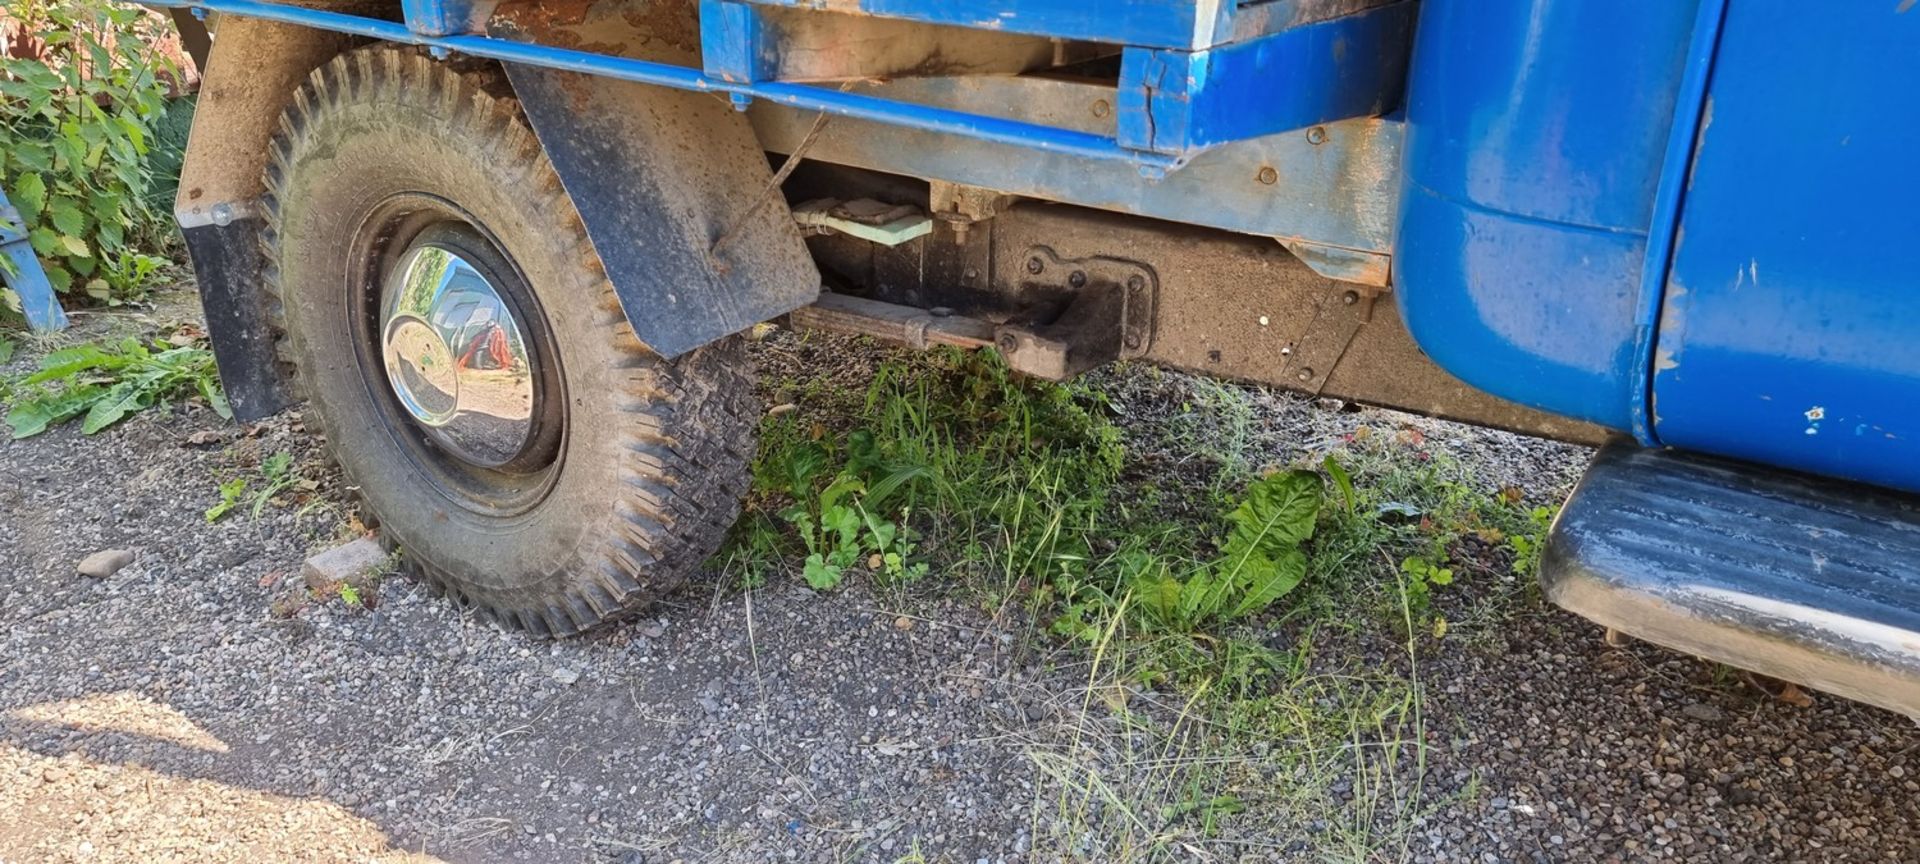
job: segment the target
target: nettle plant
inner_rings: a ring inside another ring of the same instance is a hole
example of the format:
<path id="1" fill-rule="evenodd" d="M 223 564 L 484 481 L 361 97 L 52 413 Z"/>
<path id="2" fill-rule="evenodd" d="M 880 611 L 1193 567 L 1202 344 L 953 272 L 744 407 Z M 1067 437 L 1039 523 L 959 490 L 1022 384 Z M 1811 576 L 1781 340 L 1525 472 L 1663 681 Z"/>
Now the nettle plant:
<path id="1" fill-rule="evenodd" d="M 150 47 L 155 21 L 139 9 L 108 4 L 102 0 L 28 1 L 10 4 L 9 15 L 42 46 L 36 57 L 0 57 L 0 180 L 21 216 L 31 244 L 55 289 L 63 293 L 80 292 L 109 304 L 139 294 L 166 260 L 139 251 L 138 239 L 156 218 L 141 204 L 153 180 L 145 164 L 152 128 L 163 112 L 172 68 L 165 57 Z M 19 298 L 8 296 L 9 305 L 17 308 Z"/>

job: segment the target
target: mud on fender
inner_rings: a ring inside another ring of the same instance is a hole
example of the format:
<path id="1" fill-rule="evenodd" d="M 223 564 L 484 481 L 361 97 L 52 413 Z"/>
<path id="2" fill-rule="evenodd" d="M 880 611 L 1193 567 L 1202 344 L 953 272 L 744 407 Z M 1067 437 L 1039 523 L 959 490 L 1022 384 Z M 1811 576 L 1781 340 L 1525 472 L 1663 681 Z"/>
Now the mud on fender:
<path id="1" fill-rule="evenodd" d="M 716 96 L 512 63 L 503 64 L 523 110 L 573 202 L 636 336 L 656 353 L 669 358 L 811 303 L 818 296 L 820 277 L 781 195 L 767 188 L 774 175 L 746 117 Z"/>

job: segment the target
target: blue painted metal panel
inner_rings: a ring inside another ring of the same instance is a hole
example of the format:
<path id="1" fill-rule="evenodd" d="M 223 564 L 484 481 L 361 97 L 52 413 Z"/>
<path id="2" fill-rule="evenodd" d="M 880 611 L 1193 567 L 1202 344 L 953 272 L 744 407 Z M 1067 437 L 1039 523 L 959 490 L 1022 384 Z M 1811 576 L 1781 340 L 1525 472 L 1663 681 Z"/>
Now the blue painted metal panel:
<path id="1" fill-rule="evenodd" d="M 706 74 L 721 81 L 743 83 L 772 79 L 776 60 L 763 46 L 763 22 L 757 10 L 749 4 L 727 0 L 701 0 L 699 10 L 701 33 L 702 60 Z"/>
<path id="2" fill-rule="evenodd" d="M 826 125 L 807 154 L 808 158 L 951 182 L 1189 224 L 1319 244 L 1335 255 L 1334 247 L 1355 251 L 1361 268 L 1381 273 L 1393 231 L 1400 187 L 1394 173 L 1399 163 L 1402 124 L 1388 117 L 1327 123 L 1319 136 L 1291 132 L 1222 145 L 1197 154 L 1186 166 L 1154 182 L 1142 178 L 1128 166 L 1031 151 L 960 136 L 841 119 Z M 855 91 L 969 111 L 1008 110 L 1020 119 L 1100 134 L 1113 129 L 1109 87 L 1083 81 L 1041 77 L 969 76 L 913 79 L 862 85 Z M 815 114 L 762 103 L 749 113 L 764 146 L 788 153 L 810 130 Z M 1382 285 L 1384 279 L 1350 273 L 1348 279 Z"/>
<path id="3" fill-rule="evenodd" d="M 1920 65 L 1920 8 L 1893 2 L 1825 4 L 1816 13 L 1787 0 L 1741 0 L 1727 10 L 1664 303 L 1653 386 L 1656 431 L 1663 443 L 1920 491 L 1920 242 Z"/>
<path id="4" fill-rule="evenodd" d="M 486 11 L 490 9 L 498 0 L 401 0 L 402 13 L 409 29 L 418 34 L 432 37 L 456 35 L 481 32 Z"/>
<path id="5" fill-rule="evenodd" d="M 427 36 L 410 31 L 405 25 L 366 17 L 248 0 L 144 0 L 143 5 L 159 8 L 193 8 L 261 18 L 408 44 L 418 44 L 492 59 L 687 90 L 728 93 L 838 115 L 960 135 L 1047 152 L 1065 153 L 1088 159 L 1133 163 L 1146 172 L 1161 173 L 1180 164 L 1179 158 L 1125 148 L 1110 137 L 928 106 L 921 106 L 815 86 L 769 82 L 741 83 L 722 81 L 687 67 L 481 36 Z"/>
<path id="6" fill-rule="evenodd" d="M 1426 0 L 1421 11 L 1408 85 L 1401 216 L 1394 253 L 1395 294 L 1414 340 L 1441 366 L 1470 384 L 1525 405 L 1623 430 L 1631 428 L 1642 259 L 1660 171 L 1696 17 L 1696 2 L 1568 0 Z"/>
<path id="7" fill-rule="evenodd" d="M 1218 6 L 1231 10 L 1234 3 L 1203 4 L 1190 0 L 1104 0 L 1098 4 L 1079 0 L 860 0 L 830 4 L 827 8 L 812 0 L 751 0 L 759 4 L 804 8 L 823 8 L 939 24 L 1070 39 L 1167 48 L 1205 47 L 1214 44 Z M 1205 35 L 1196 45 L 1196 33 Z"/>
<path id="8" fill-rule="evenodd" d="M 1641 445 L 1651 447 L 1660 444 L 1653 428 L 1652 407 L 1653 348 L 1666 277 L 1671 260 L 1682 194 L 1690 175 L 1689 169 L 1705 105 L 1705 93 L 1727 0 L 1701 0 L 1665 151 L 1640 278 L 1640 295 L 1637 302 L 1630 416 L 1632 434 Z"/>
<path id="9" fill-rule="evenodd" d="M 1217 48 L 1195 51 L 1129 47 L 1124 51 L 1118 93 L 1119 139 L 1124 146 L 1167 153 L 1187 153 L 1215 145 L 1348 118 L 1377 116 L 1398 107 L 1412 35 L 1414 3 L 1402 2 Z"/>
<path id="10" fill-rule="evenodd" d="M 742 0 L 754 4 L 835 11 L 911 20 L 932 24 L 1143 47 L 1197 50 L 1257 37 L 1388 2 L 1393 0 L 1126 0 L 832 0 Z"/>
<path id="11" fill-rule="evenodd" d="M 19 297 L 23 313 L 32 329 L 43 332 L 64 329 L 68 322 L 56 295 L 28 239 L 23 218 L 0 189 L 0 252 L 7 260 L 6 265 L 0 267 L 5 282 Z"/>

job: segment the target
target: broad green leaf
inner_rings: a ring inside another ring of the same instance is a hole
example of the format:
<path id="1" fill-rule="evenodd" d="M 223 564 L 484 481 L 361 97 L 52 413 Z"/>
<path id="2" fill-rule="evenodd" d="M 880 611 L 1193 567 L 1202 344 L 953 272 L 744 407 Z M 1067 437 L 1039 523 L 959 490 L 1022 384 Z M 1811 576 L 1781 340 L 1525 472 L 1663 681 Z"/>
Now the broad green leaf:
<path id="1" fill-rule="evenodd" d="M 59 248 L 60 243 L 58 234 L 45 227 L 35 227 L 29 231 L 29 242 L 34 251 L 43 258 L 55 255 Z"/>
<path id="2" fill-rule="evenodd" d="M 26 219 L 30 222 L 46 207 L 47 188 L 44 178 L 38 173 L 28 172 L 23 174 L 15 181 L 10 198 Z"/>
<path id="3" fill-rule="evenodd" d="M 53 170 L 53 161 L 51 153 L 42 146 L 31 143 L 22 143 L 6 155 L 21 165 L 35 172 L 49 172 Z M 44 191 L 44 179 L 41 183 Z"/>
<path id="4" fill-rule="evenodd" d="M 16 439 L 37 435 L 50 425 L 80 414 L 105 393 L 105 388 L 90 384 L 71 387 L 57 393 L 46 393 L 32 399 L 16 402 L 8 416 L 7 421 Z"/>
<path id="5" fill-rule="evenodd" d="M 62 247 L 68 254 L 78 257 L 91 257 L 92 251 L 85 241 L 71 234 L 65 234 L 58 239 Z"/>
<path id="6" fill-rule="evenodd" d="M 1261 566 L 1249 573 L 1246 580 L 1247 588 L 1228 615 L 1233 618 L 1243 617 L 1266 608 L 1299 585 L 1306 575 L 1307 557 L 1299 548 L 1286 550 L 1275 558 L 1262 561 Z"/>
<path id="7" fill-rule="evenodd" d="M 1227 518 L 1235 525 L 1233 535 L 1272 548 L 1299 543 L 1311 537 L 1321 504 L 1322 480 L 1313 472 L 1296 470 L 1276 473 L 1251 484 L 1243 501 Z"/>
<path id="8" fill-rule="evenodd" d="M 35 402 L 16 404 L 7 415 L 6 420 L 11 430 L 11 437 L 16 440 L 31 437 L 44 432 L 46 428 L 58 419 L 46 404 Z"/>
<path id="9" fill-rule="evenodd" d="M 88 219 L 78 202 L 69 197 L 59 196 L 48 202 L 48 216 L 55 229 L 68 236 L 78 236 L 86 231 Z"/>
<path id="10" fill-rule="evenodd" d="M 803 567 L 803 577 L 814 590 L 827 590 L 836 586 L 841 581 L 842 573 L 840 569 L 828 564 L 822 556 L 816 553 L 808 556 Z"/>
<path id="11" fill-rule="evenodd" d="M 83 420 L 81 430 L 83 434 L 92 435 L 116 423 L 150 404 L 151 395 L 131 382 L 122 382 L 109 389 L 102 398 L 92 404 Z"/>
<path id="12" fill-rule="evenodd" d="M 129 362 L 126 358 L 110 353 L 92 345 L 84 345 L 52 352 L 40 359 L 40 370 L 24 379 L 24 384 L 34 384 L 70 378 L 81 372 L 104 368 L 108 369 L 123 367 Z"/>

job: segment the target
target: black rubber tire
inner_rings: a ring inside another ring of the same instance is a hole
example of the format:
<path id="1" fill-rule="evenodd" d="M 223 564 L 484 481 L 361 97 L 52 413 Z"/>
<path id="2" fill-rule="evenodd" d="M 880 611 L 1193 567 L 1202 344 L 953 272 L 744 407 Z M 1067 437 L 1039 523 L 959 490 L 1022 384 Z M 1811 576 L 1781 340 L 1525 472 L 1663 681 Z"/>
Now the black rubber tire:
<path id="1" fill-rule="evenodd" d="M 266 174 L 264 250 L 270 306 L 280 329 L 280 353 L 335 457 L 407 567 L 457 601 L 539 636 L 571 635 L 641 608 L 697 571 L 725 537 L 747 488 L 758 410 L 741 344 L 733 337 L 668 362 L 651 353 L 631 331 L 578 216 L 497 69 L 485 66 L 458 69 L 407 48 L 373 47 L 345 53 L 313 72 L 282 117 Z M 381 408 L 386 385 L 349 346 L 367 338 L 353 310 L 355 286 L 369 279 L 346 251 L 382 202 L 400 194 L 442 198 L 483 227 L 526 277 L 560 358 L 565 432 L 545 492 L 516 513 L 476 512 L 437 487 Z"/>

